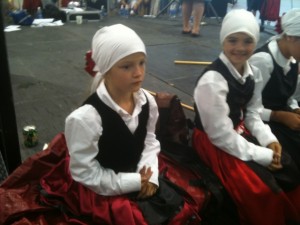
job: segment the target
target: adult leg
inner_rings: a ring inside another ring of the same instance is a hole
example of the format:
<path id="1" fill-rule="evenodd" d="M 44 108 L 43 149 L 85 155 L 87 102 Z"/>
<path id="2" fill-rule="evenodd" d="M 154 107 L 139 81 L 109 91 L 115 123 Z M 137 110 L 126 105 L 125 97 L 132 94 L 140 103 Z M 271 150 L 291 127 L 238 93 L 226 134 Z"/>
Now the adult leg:
<path id="1" fill-rule="evenodd" d="M 254 0 L 247 0 L 247 10 L 251 12 L 253 11 L 253 6 Z"/>
<path id="2" fill-rule="evenodd" d="M 203 2 L 194 1 L 193 6 L 193 18 L 194 16 L 192 31 L 192 35 L 198 36 L 200 32 L 200 23 L 203 16 L 205 7 Z"/>
<path id="3" fill-rule="evenodd" d="M 190 19 L 192 12 L 193 8 L 193 4 L 192 0 L 184 0 L 182 4 L 182 13 L 183 27 L 182 31 L 183 33 L 187 33 L 191 31 L 190 24 Z"/>
<path id="4" fill-rule="evenodd" d="M 247 0 L 247 10 L 250 11 L 251 0 Z"/>
<path id="5" fill-rule="evenodd" d="M 260 27 L 260 31 L 263 32 L 265 28 L 264 26 L 265 22 L 265 16 L 266 4 L 266 0 L 262 0 L 260 9 L 259 13 L 260 11 L 260 21 L 261 19 Z"/>
<path id="6" fill-rule="evenodd" d="M 135 1 L 135 2 L 132 7 L 133 11 L 134 9 L 135 14 L 138 14 L 138 10 L 143 0 L 139 0 Z"/>

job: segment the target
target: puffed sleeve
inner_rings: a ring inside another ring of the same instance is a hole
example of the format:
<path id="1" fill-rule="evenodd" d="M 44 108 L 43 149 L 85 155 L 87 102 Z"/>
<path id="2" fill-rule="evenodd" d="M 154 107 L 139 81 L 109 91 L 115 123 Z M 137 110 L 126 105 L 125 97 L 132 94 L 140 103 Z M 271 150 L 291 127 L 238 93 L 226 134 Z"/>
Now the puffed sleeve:
<path id="1" fill-rule="evenodd" d="M 70 172 L 73 179 L 78 182 L 89 188 L 93 191 L 101 195 L 111 196 L 128 193 L 141 190 L 141 179 L 139 173 L 119 173 L 117 174 L 112 170 L 101 166 L 98 160 L 95 159 L 99 151 L 98 146 L 98 141 L 102 133 L 102 125 L 101 117 L 93 107 L 89 105 L 84 105 L 72 113 L 66 118 L 65 127 L 65 134 L 70 156 Z"/>
<path id="2" fill-rule="evenodd" d="M 262 84 L 262 88 L 264 88 L 271 76 L 271 74 L 273 70 L 274 69 L 272 56 L 268 53 L 264 52 L 259 52 L 257 53 L 252 55 L 249 61 L 250 64 L 256 66 L 261 71 L 262 79 L 263 79 Z M 265 108 L 263 108 L 260 113 L 260 115 L 263 121 L 269 121 L 270 119 L 271 114 L 272 110 Z"/>
<path id="3" fill-rule="evenodd" d="M 273 153 L 270 149 L 252 144 L 235 131 L 232 121 L 229 117 L 229 107 L 226 100 L 229 91 L 227 82 L 222 75 L 214 71 L 208 71 L 200 79 L 194 91 L 194 98 L 196 106 L 199 112 L 204 129 L 210 140 L 214 145 L 231 155 L 232 155 L 244 161 L 248 161 L 252 160 L 264 166 L 270 165 Z"/>
<path id="4" fill-rule="evenodd" d="M 150 167 L 153 173 L 149 181 L 157 185 L 158 185 L 158 155 L 160 151 L 160 144 L 156 137 L 155 133 L 156 125 L 158 118 L 158 108 L 155 100 L 154 97 L 147 92 L 145 91 L 147 97 L 149 102 L 149 117 L 147 125 L 147 132 L 145 141 L 145 145 L 140 162 L 138 164 L 138 172 L 143 166 Z"/>

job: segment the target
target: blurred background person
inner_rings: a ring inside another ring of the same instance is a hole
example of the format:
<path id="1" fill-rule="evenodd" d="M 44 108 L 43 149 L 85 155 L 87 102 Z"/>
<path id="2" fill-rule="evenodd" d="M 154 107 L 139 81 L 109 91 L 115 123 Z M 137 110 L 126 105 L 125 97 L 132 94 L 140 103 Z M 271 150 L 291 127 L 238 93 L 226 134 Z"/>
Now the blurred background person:
<path id="1" fill-rule="evenodd" d="M 193 37 L 198 37 L 200 34 L 200 23 L 204 13 L 205 7 L 205 1 L 203 0 L 183 0 L 182 5 L 182 15 L 183 25 L 182 34 L 189 34 Z M 194 23 L 190 24 L 190 19 L 192 15 L 193 17 L 193 22 Z"/>

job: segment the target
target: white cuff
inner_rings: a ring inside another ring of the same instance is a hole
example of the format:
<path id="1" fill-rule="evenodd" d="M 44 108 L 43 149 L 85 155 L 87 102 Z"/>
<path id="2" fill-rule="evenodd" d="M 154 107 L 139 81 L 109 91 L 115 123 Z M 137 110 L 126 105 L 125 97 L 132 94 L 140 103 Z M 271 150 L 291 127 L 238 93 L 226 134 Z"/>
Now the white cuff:
<path id="1" fill-rule="evenodd" d="M 270 165 L 273 159 L 273 151 L 271 149 L 263 147 L 257 146 L 257 150 L 256 148 L 253 154 L 253 161 L 254 161 L 259 164 L 266 167 Z"/>
<path id="2" fill-rule="evenodd" d="M 141 175 L 138 173 L 120 173 L 122 178 L 120 182 L 122 193 L 123 191 L 123 194 L 139 191 L 140 191 L 141 187 Z"/>
<path id="3" fill-rule="evenodd" d="M 270 121 L 270 117 L 271 117 L 272 110 L 268 109 L 264 109 L 262 113 L 261 114 L 261 119 L 264 121 Z"/>

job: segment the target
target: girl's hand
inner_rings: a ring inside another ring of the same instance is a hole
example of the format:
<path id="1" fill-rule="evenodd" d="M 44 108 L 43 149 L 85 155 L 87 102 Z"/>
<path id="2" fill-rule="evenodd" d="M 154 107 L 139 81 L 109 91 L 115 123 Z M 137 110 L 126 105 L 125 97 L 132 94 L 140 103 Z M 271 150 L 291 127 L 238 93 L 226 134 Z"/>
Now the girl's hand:
<path id="1" fill-rule="evenodd" d="M 272 142 L 274 143 L 270 143 L 267 147 L 273 150 L 273 159 L 271 163 L 268 167 L 269 170 L 274 171 L 278 170 L 282 168 L 281 159 L 281 154 L 282 150 L 281 145 L 277 142 Z"/>
<path id="2" fill-rule="evenodd" d="M 140 171 L 139 173 L 141 174 L 141 189 L 137 197 L 138 198 L 146 198 L 151 196 L 156 192 L 157 188 L 158 187 L 154 184 L 149 182 L 150 177 L 151 177 L 153 172 L 152 172 L 150 167 L 148 168 L 147 168 L 144 166 Z"/>
<path id="3" fill-rule="evenodd" d="M 294 113 L 299 114 L 300 114 L 300 108 L 297 108 L 293 110 Z"/>
<path id="4" fill-rule="evenodd" d="M 144 165 L 143 167 L 139 172 L 141 176 L 141 180 L 142 184 L 149 181 L 150 177 L 151 177 L 153 172 L 152 172 L 150 167 L 148 168 L 147 169 Z"/>
<path id="5" fill-rule="evenodd" d="M 139 199 L 143 199 L 153 196 L 156 192 L 158 188 L 158 186 L 150 182 L 145 183 L 142 187 L 141 190 L 138 195 L 137 198 Z"/>
<path id="6" fill-rule="evenodd" d="M 278 111 L 272 111 L 271 116 L 271 120 L 279 123 L 283 124 L 293 130 L 297 130 L 300 131 L 300 116 L 299 114 L 294 112 Z"/>

